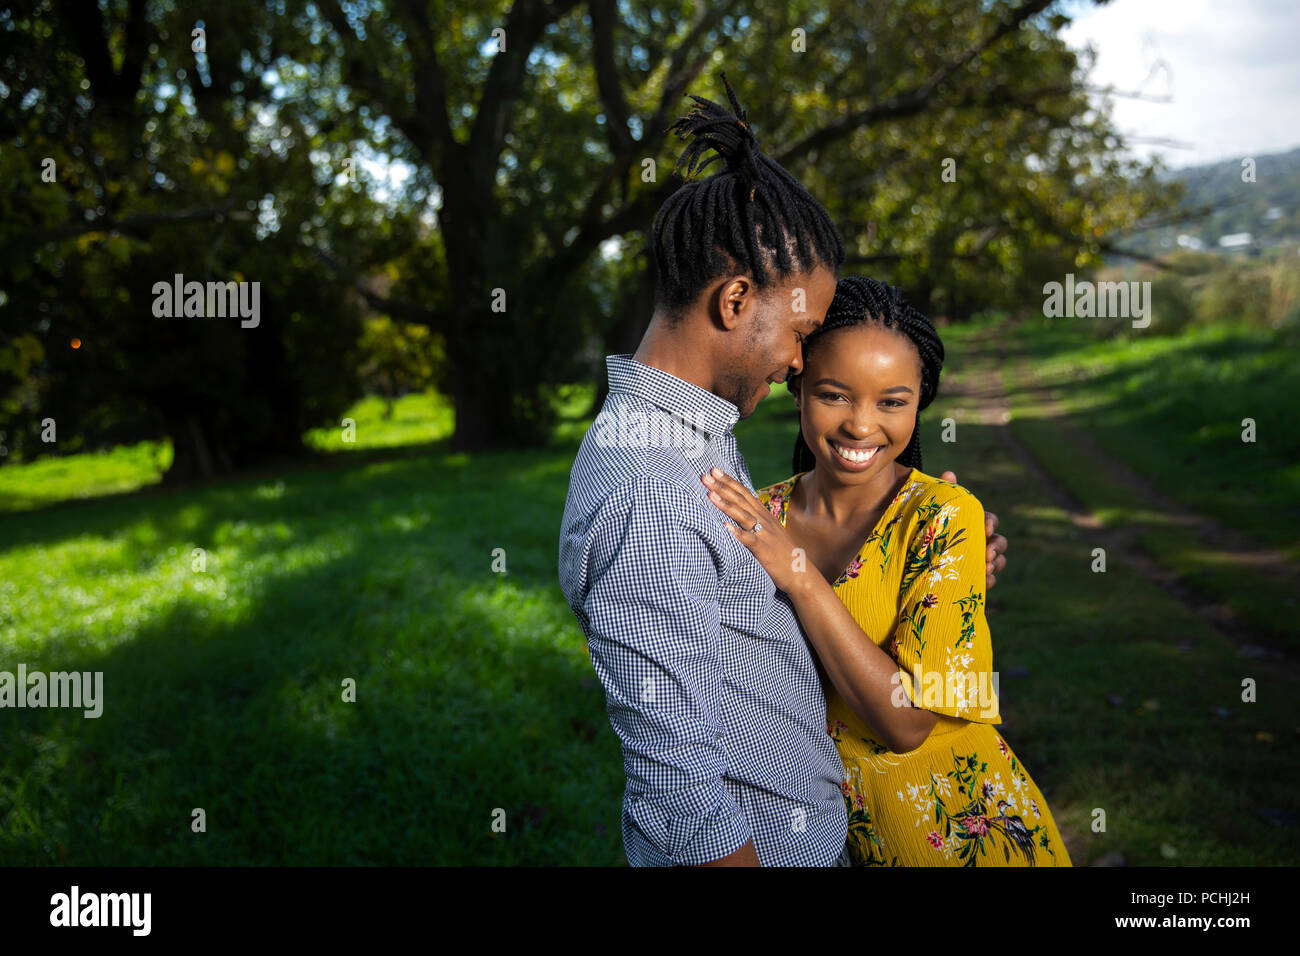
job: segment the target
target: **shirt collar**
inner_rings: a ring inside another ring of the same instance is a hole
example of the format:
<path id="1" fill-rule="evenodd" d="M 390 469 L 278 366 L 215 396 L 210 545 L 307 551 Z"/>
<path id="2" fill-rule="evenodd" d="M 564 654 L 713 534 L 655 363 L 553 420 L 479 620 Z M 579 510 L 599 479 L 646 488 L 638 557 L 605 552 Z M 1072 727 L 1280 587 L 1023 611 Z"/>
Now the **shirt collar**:
<path id="1" fill-rule="evenodd" d="M 705 389 L 655 367 L 635 361 L 631 354 L 607 355 L 606 360 L 610 393 L 623 392 L 638 396 L 667 411 L 682 418 L 710 435 L 729 432 L 739 420 L 739 410 L 736 405 Z"/>

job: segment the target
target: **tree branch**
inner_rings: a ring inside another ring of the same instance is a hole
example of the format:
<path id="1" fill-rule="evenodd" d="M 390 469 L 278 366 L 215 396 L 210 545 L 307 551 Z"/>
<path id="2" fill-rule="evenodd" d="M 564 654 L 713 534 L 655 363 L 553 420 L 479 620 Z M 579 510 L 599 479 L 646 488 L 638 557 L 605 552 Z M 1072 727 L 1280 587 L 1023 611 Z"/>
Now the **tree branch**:
<path id="1" fill-rule="evenodd" d="M 590 6 L 593 34 L 593 56 L 598 91 L 604 110 L 607 134 L 611 152 L 616 158 L 631 152 L 635 144 L 628 122 L 628 110 L 623 94 L 614 57 L 614 26 L 617 16 L 614 0 L 591 0 Z"/>
<path id="2" fill-rule="evenodd" d="M 352 287 L 366 302 L 375 311 L 397 317 L 440 331 L 444 329 L 447 316 L 442 312 L 399 300 L 391 299 L 379 295 L 366 286 L 363 279 L 357 278 L 352 283 Z M 318 248 L 311 249 L 319 260 L 338 275 L 345 276 L 352 274 L 329 254 Z"/>
<path id="3" fill-rule="evenodd" d="M 452 134 L 441 76 L 436 60 L 436 51 L 431 41 L 422 38 L 417 46 L 433 58 L 431 66 L 415 49 L 416 103 L 414 108 L 395 95 L 399 90 L 383 77 L 375 65 L 383 59 L 369 48 L 370 41 L 361 41 L 351 27 L 340 1 L 331 4 L 321 3 L 318 8 L 329 23 L 342 46 L 341 68 L 345 81 L 355 90 L 365 93 L 376 107 L 386 115 L 427 163 L 436 180 L 445 182 L 448 154 L 460 147 Z M 406 26 L 410 29 L 429 28 L 420 13 Z"/>
<path id="4" fill-rule="evenodd" d="M 1169 225 L 1175 225 L 1185 222 L 1202 219 L 1216 212 L 1246 202 L 1246 196 L 1229 198 L 1190 209 L 1178 210 L 1157 218 L 1142 220 L 1115 232 L 1114 235 L 1126 235 L 1142 232 Z"/>
<path id="5" fill-rule="evenodd" d="M 407 21 L 417 34 L 420 42 L 409 48 L 413 58 L 416 93 L 416 117 L 413 122 L 421 123 L 428 131 L 434 150 L 451 151 L 461 146 L 454 136 L 450 122 L 445 75 L 438 58 L 436 36 L 421 4 L 408 0 L 407 4 L 408 14 Z"/>
<path id="6" fill-rule="evenodd" d="M 473 169 L 496 171 L 515 102 L 519 98 L 526 74 L 527 60 L 545 28 L 577 6 L 579 0 L 560 0 L 553 4 L 532 0 L 515 0 L 506 22 L 506 51 L 495 54 L 483 86 L 469 142 L 469 161 Z"/>
<path id="7" fill-rule="evenodd" d="M 244 210 L 234 210 L 230 204 L 222 207 L 141 214 L 118 220 L 108 217 L 96 217 L 86 221 L 66 224 L 58 228 L 16 238 L 13 242 L 29 247 L 95 232 L 118 233 L 128 233 L 141 237 L 147 236 L 153 229 L 161 226 L 178 225 L 192 222 L 227 219 L 244 221 L 252 218 L 252 214 Z"/>
<path id="8" fill-rule="evenodd" d="M 925 81 L 883 103 L 876 104 L 843 117 L 774 152 L 772 158 L 785 167 L 814 150 L 845 137 L 858 129 L 889 119 L 896 119 L 917 114 L 927 106 L 941 85 L 955 73 L 1020 25 L 1052 4 L 1056 0 L 1025 0 L 983 40 L 971 46 L 958 57 L 935 70 Z"/>

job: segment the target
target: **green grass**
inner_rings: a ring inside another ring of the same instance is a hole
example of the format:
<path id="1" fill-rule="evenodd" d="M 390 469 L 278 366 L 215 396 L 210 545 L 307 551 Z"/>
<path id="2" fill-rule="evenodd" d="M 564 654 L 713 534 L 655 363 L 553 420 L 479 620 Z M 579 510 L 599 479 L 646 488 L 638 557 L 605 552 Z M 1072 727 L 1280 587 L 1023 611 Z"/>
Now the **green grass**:
<path id="1" fill-rule="evenodd" d="M 5 515 L 0 558 L 0 668 L 104 671 L 105 713 L 96 721 L 58 710 L 0 710 L 0 859 L 11 864 L 409 864 L 619 864 L 619 807 L 624 784 L 621 757 L 577 627 L 556 581 L 557 532 L 588 389 L 576 388 L 558 397 L 568 415 L 552 448 L 471 457 L 443 452 L 148 495 L 121 496 Z M 1133 865 L 1300 863 L 1297 828 L 1268 823 L 1261 811 L 1298 809 L 1292 785 L 1295 686 L 1244 659 L 1194 615 L 1116 561 L 1105 576 L 1088 571 L 1090 544 L 1004 451 L 993 428 L 963 424 L 956 444 L 927 443 L 927 470 L 951 468 L 1004 522 L 1014 561 L 989 598 L 996 667 L 1029 671 L 1001 683 L 1006 733 L 1069 834 L 1077 864 L 1117 850 Z M 779 388 L 736 432 L 757 485 L 787 477 L 795 423 L 789 398 Z M 946 333 L 954 378 L 979 361 L 977 329 Z M 1241 677 L 1260 679 L 1260 703 L 1240 703 Z M 381 439 L 369 412 L 358 419 L 358 442 Z M 925 421 L 960 415 L 959 403 L 942 398 Z M 191 832 L 193 809 L 206 810 L 207 833 Z M 1091 831 L 1094 808 L 1106 810 L 1107 832 Z M 356 679 L 356 703 L 340 699 L 345 678 Z M 506 574 L 491 571 L 496 548 L 505 549 Z M 506 811 L 506 832 L 491 829 L 496 809 Z M 391 425 L 419 432 L 420 424 L 400 418 Z"/>
<path id="2" fill-rule="evenodd" d="M 1300 369 L 1293 349 L 1285 346 L 1274 333 L 1229 325 L 1189 329 L 1175 337 L 1153 336 L 1134 329 L 1121 339 L 1099 340 L 1084 320 L 1051 320 L 1038 315 L 1017 326 L 1013 342 L 1028 360 L 1019 368 L 1032 370 L 1032 379 L 1053 388 L 1073 423 L 1084 428 L 1105 451 L 1123 460 L 1154 483 L 1158 490 L 1184 505 L 1300 558 L 1300 430 L 1294 424 L 1294 404 L 1300 392 Z M 1255 421 L 1255 442 L 1243 442 L 1244 419 Z M 1017 418 L 1034 417 L 1031 401 Z"/>
<path id="3" fill-rule="evenodd" d="M 616 741 L 599 727 L 604 707 L 573 619 L 558 593 L 553 562 L 569 452 L 535 454 L 423 458 L 83 506 L 6 519 L 6 547 L 0 558 L 0 667 L 104 671 L 106 704 L 97 721 L 66 711 L 6 710 L 0 746 L 0 857 L 11 863 L 242 863 L 615 862 L 620 761 Z M 189 832 L 194 807 L 207 813 L 207 833 Z M 492 812 L 507 809 L 507 833 L 491 833 Z M 345 677 L 357 681 L 356 704 L 340 699 Z M 506 574 L 491 571 L 495 548 L 505 548 Z M 195 548 L 205 551 L 206 570 L 194 571 Z"/>
<path id="4" fill-rule="evenodd" d="M 29 510 L 64 501 L 126 493 L 158 485 L 172 462 L 172 447 L 169 439 L 116 447 L 111 450 L 42 458 L 17 466 L 0 467 L 0 512 Z M 304 446 L 321 453 L 361 453 L 436 443 L 451 436 L 454 420 L 450 400 L 434 392 L 409 394 L 393 401 L 391 415 L 385 416 L 386 400 L 376 396 L 362 398 L 343 414 L 337 427 L 310 429 L 304 436 Z M 573 386 L 563 389 L 561 409 L 573 414 Z M 352 419 L 351 441 L 345 441 L 342 421 Z M 589 399 L 591 390 L 589 386 L 584 390 Z"/>
<path id="5" fill-rule="evenodd" d="M 1003 367 L 1013 410 L 1013 429 L 1060 482 L 1108 525 L 1135 529 L 1140 544 L 1189 586 L 1230 606 L 1256 633 L 1277 645 L 1297 647 L 1291 624 L 1299 599 L 1291 582 L 1265 575 L 1204 543 L 1170 516 L 1098 466 L 1077 438 L 1085 433 L 1104 453 L 1123 462 L 1182 507 L 1212 519 L 1296 561 L 1300 554 L 1300 431 L 1289 426 L 1289 405 L 1300 391 L 1300 371 L 1268 333 L 1236 327 L 1190 329 L 1175 338 L 1144 337 L 1136 330 L 1125 340 L 1097 341 L 1082 322 L 1065 325 L 1038 317 L 1016 326 L 1013 349 L 1024 357 Z M 1047 385 L 1062 404 L 1061 414 L 1049 414 L 1030 385 Z M 1242 418 L 1255 419 L 1257 441 L 1242 442 Z"/>
<path id="6" fill-rule="evenodd" d="M 42 458 L 30 463 L 0 467 L 0 512 L 34 509 L 62 501 L 89 498 L 134 491 L 160 482 L 163 474 L 172 463 L 171 441 L 145 441 L 131 446 L 118 446 L 105 451 Z"/>
<path id="7" fill-rule="evenodd" d="M 319 451 L 328 452 L 355 450 L 364 451 L 437 442 L 449 436 L 453 431 L 454 419 L 451 401 L 444 396 L 431 391 L 411 394 L 392 400 L 391 416 L 384 416 L 388 402 L 377 396 L 368 396 L 355 403 L 339 420 L 352 419 L 355 423 L 354 441 L 344 443 L 343 426 L 308 430 L 303 443 Z"/>

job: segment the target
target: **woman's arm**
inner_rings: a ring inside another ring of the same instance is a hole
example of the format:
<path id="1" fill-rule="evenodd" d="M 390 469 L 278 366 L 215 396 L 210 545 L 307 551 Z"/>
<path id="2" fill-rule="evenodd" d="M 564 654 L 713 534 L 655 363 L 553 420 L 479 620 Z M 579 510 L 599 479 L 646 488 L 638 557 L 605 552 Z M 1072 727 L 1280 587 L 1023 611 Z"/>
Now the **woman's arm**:
<path id="1" fill-rule="evenodd" d="M 898 665 L 862 629 L 817 569 L 796 553 L 794 542 L 785 528 L 748 489 L 716 469 L 714 474 L 703 476 L 714 504 L 740 526 L 730 528 L 734 537 L 753 552 L 778 587 L 789 596 L 801 623 L 829 678 L 856 715 L 867 723 L 894 752 L 903 753 L 916 749 L 926 739 L 937 720 L 936 714 L 915 707 L 902 687 Z M 762 524 L 758 533 L 749 531 L 757 522 Z"/>
<path id="2" fill-rule="evenodd" d="M 913 705 L 902 687 L 898 664 L 865 633 L 822 575 L 814 568 L 801 574 L 787 591 L 803 628 L 819 657 L 828 676 L 853 712 L 870 726 L 894 753 L 904 753 L 914 750 L 924 742 L 937 722 L 937 715 Z"/>

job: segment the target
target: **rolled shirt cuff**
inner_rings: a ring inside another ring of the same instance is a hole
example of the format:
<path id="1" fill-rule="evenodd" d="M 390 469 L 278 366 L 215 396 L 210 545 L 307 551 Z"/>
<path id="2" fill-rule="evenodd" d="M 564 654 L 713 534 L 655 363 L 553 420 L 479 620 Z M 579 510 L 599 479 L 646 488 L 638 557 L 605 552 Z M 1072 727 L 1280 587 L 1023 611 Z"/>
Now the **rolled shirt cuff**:
<path id="1" fill-rule="evenodd" d="M 752 831 L 748 820 L 719 780 L 712 784 L 690 790 L 626 798 L 624 804 L 624 821 L 629 863 L 633 865 L 701 865 L 727 856 L 752 839 Z"/>

